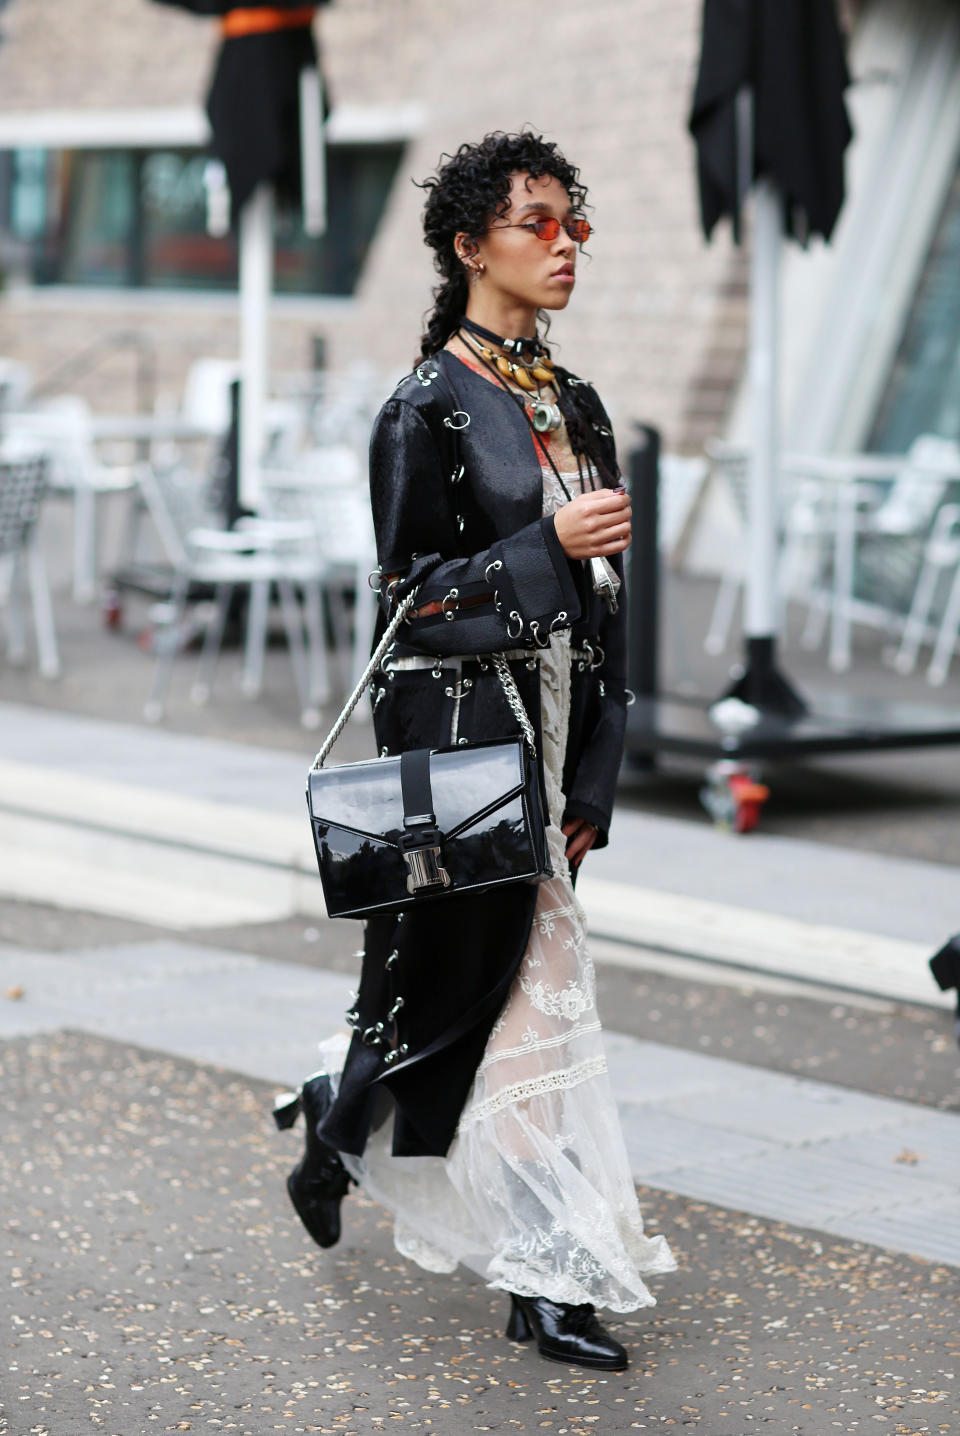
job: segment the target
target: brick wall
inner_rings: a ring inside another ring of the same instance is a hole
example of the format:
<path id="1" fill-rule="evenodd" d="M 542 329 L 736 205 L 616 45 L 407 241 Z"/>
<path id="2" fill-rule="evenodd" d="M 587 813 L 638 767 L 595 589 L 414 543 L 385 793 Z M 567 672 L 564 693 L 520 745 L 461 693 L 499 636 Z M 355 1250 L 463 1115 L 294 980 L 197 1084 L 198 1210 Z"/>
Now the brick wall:
<path id="1" fill-rule="evenodd" d="M 570 308 L 555 320 L 551 336 L 563 361 L 594 381 L 609 405 L 625 448 L 633 418 L 657 423 L 673 448 L 694 449 L 721 425 L 742 367 L 745 336 L 744 262 L 723 233 L 707 248 L 698 230 L 692 149 L 685 128 L 697 48 L 701 0 L 555 0 L 549 10 L 513 1 L 339 0 L 320 20 L 334 103 L 381 104 L 417 99 L 426 107 L 426 127 L 410 146 L 354 303 L 333 313 L 276 314 L 272 351 L 277 368 L 305 367 L 310 332 L 325 332 L 332 363 L 372 357 L 386 373 L 410 364 L 434 277 L 418 228 L 422 197 L 410 181 L 432 171 L 441 153 L 492 128 L 513 129 L 529 122 L 559 141 L 589 185 L 596 232 Z M 14 0 L 4 15 L 5 42 L 0 48 L 1 109 L 184 105 L 202 94 L 214 42 L 210 23 L 140 0 Z M 232 354 L 236 346 L 235 322 L 221 307 L 139 304 L 132 294 L 120 310 L 115 303 L 51 311 L 48 300 L 0 303 L 0 353 L 23 356 L 41 372 L 109 325 L 142 327 L 158 343 L 163 387 L 178 388 L 190 358 L 199 353 Z M 105 407 L 126 406 L 130 388 L 120 357 L 95 382 L 94 398 Z"/>

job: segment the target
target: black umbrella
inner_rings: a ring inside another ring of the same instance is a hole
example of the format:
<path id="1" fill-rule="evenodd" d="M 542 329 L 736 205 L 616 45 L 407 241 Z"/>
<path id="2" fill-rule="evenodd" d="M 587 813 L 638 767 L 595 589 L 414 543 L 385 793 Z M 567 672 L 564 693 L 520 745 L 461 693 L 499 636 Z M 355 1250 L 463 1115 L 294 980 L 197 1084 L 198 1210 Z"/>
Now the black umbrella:
<path id="1" fill-rule="evenodd" d="M 321 126 L 326 112 L 312 25 L 317 8 L 331 0 L 316 0 L 306 5 L 295 0 L 273 0 L 268 6 L 253 0 L 157 0 L 200 16 L 219 17 L 223 37 L 207 99 L 212 152 L 224 167 L 230 194 L 230 222 L 239 226 L 240 272 L 241 381 L 239 429 L 240 505 L 255 509 L 259 495 L 259 466 L 263 445 L 263 417 L 268 375 L 269 306 L 273 261 L 273 206 L 275 196 L 303 207 L 305 231 L 316 236 L 325 230 L 325 188 Z"/>
<path id="2" fill-rule="evenodd" d="M 732 692 L 760 709 L 800 713 L 806 706 L 776 668 L 774 652 L 778 442 L 777 339 L 779 258 L 784 233 L 804 243 L 812 233 L 830 238 L 844 200 L 844 153 L 852 135 L 843 95 L 849 79 L 834 0 L 704 0 L 702 49 L 689 127 L 696 141 L 702 222 L 708 239 L 721 216 L 730 216 L 739 243 L 741 209 L 748 192 L 753 189 L 750 370 L 754 425 L 750 479 L 750 543 L 745 600 L 746 672 Z"/>
<path id="3" fill-rule="evenodd" d="M 311 23 L 318 5 L 330 3 L 326 0 L 304 5 L 296 0 L 274 0 L 268 8 L 254 0 L 156 0 L 201 16 L 220 17 L 224 34 L 206 104 L 212 132 L 211 151 L 225 166 L 231 199 L 231 221 L 236 223 L 244 205 L 261 182 L 269 182 L 277 198 L 300 205 L 303 200 L 301 133 L 302 75 L 317 72 L 318 58 Z"/>

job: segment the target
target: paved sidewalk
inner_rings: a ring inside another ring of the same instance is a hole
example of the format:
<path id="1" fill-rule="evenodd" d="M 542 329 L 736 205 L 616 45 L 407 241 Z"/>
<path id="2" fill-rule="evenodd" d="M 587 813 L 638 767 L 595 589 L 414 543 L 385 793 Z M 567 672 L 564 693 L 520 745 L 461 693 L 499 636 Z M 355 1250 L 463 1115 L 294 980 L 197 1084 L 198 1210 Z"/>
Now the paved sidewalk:
<path id="1" fill-rule="evenodd" d="M 317 1038 L 339 1028 L 356 972 L 349 926 L 324 920 L 302 798 L 305 770 L 317 742 L 297 727 L 283 650 L 270 651 L 266 698 L 251 706 L 229 692 L 237 656 L 228 652 L 214 703 L 197 711 L 186 700 L 194 659 L 178 661 L 167 727 L 138 723 L 151 665 L 127 635 L 104 634 L 95 611 L 60 611 L 66 673 L 60 685 L 0 668 L 0 894 L 30 901 L 0 902 L 0 993 L 0 1034 L 0 1189 L 11 1278 L 0 1298 L 8 1349 L 0 1427 L 9 1436 L 145 1436 L 154 1431 L 371 1433 L 399 1428 L 455 1436 L 481 1431 L 624 1432 L 698 1428 L 708 1436 L 946 1435 L 960 1430 L 956 1381 L 960 1243 L 957 1057 L 947 1012 L 925 966 L 930 950 L 960 924 L 956 862 L 960 860 L 960 752 L 844 760 L 777 775 L 764 829 L 742 841 L 715 833 L 697 809 L 692 772 L 625 784 L 613 846 L 592 857 L 579 889 L 589 911 L 610 1065 L 648 1229 L 668 1234 L 681 1270 L 656 1284 L 657 1307 L 610 1323 L 632 1351 L 631 1371 L 617 1378 L 555 1368 L 503 1338 L 504 1300 L 466 1272 L 434 1279 L 396 1256 L 387 1215 L 355 1192 L 347 1201 L 343 1242 L 326 1254 L 308 1243 L 282 1188 L 303 1137 L 272 1130 L 270 1096 L 314 1067 Z M 902 679 L 860 668 L 841 684 L 852 691 L 904 692 Z M 369 754 L 370 729 L 350 725 L 340 760 Z M 722 687 L 722 665 L 697 661 L 704 692 Z M 820 661 L 789 652 L 789 669 L 803 683 Z M 669 625 L 689 619 L 688 594 L 666 604 Z"/>
<path id="2" fill-rule="evenodd" d="M 960 1267 L 960 1116 L 696 1053 L 613 1032 L 606 1035 L 614 1089 L 621 1107 L 634 1176 L 638 1182 L 762 1217 L 789 1222 Z M 24 997 L 0 1006 L 0 1037 L 19 1037 L 68 1028 L 292 1086 L 316 1066 L 316 1041 L 343 1027 L 343 1013 L 351 1001 L 349 980 L 337 974 L 206 947 L 162 940 L 72 953 L 47 953 L 0 947 L 0 991 L 23 986 Z"/>
<path id="3" fill-rule="evenodd" d="M 0 894 L 42 901 L 49 900 L 179 928 L 272 920 L 298 912 L 324 917 L 303 797 L 310 747 L 302 755 L 0 703 Z M 703 825 L 621 809 L 616 813 L 616 843 L 590 858 L 580 888 L 595 937 L 615 940 L 603 950 L 608 960 L 631 961 L 630 950 L 690 956 L 877 996 L 946 1007 L 951 999 L 937 990 L 926 965 L 929 955 L 960 923 L 960 899 L 955 871 L 947 866 L 757 833 L 742 842 Z"/>

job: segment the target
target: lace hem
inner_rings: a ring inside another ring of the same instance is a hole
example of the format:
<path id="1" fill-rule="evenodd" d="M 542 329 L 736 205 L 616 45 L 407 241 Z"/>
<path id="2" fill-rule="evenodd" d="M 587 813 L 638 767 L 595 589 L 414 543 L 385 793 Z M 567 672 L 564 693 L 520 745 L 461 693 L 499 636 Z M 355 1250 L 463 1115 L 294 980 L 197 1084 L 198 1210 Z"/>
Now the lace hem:
<path id="1" fill-rule="evenodd" d="M 458 1131 L 464 1131 L 490 1116 L 494 1115 L 508 1107 L 551 1091 L 568 1090 L 607 1071 L 606 1056 L 595 1056 L 565 1070 L 545 1074 L 506 1086 L 489 1098 L 467 1109 L 461 1118 Z"/>
<path id="2" fill-rule="evenodd" d="M 555 1263 L 532 1260 L 529 1253 L 514 1258 L 505 1253 L 496 1258 L 489 1265 L 487 1287 L 492 1290 L 502 1290 L 530 1297 L 540 1296 L 558 1303 L 574 1305 L 585 1303 L 604 1306 L 615 1312 L 626 1313 L 658 1304 L 641 1278 L 669 1274 L 677 1269 L 675 1260 L 665 1238 L 661 1235 L 650 1238 L 641 1235 L 629 1241 L 631 1264 L 629 1295 L 619 1293 L 610 1282 L 607 1274 L 586 1249 L 573 1247 L 565 1257 L 566 1271 L 559 1271 Z"/>
<path id="3" fill-rule="evenodd" d="M 436 1274 L 450 1275 L 457 1269 L 458 1261 L 424 1240 L 408 1226 L 397 1219 L 394 1226 L 394 1246 L 398 1253 L 405 1258 L 414 1262 L 423 1269 Z"/>

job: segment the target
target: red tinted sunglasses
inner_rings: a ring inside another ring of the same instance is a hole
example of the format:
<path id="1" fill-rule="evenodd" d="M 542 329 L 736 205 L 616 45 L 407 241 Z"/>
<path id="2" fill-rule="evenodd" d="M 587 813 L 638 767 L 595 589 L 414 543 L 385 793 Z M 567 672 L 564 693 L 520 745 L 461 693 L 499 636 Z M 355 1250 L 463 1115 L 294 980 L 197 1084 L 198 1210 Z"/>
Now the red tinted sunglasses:
<path id="1" fill-rule="evenodd" d="M 573 218 L 560 221 L 553 217 L 545 217 L 526 221 L 517 224 L 498 225 L 491 228 L 523 228 L 535 234 L 538 239 L 548 242 L 556 240 L 562 227 L 570 238 L 580 245 L 586 243 L 592 232 L 592 226 L 584 219 Z"/>

